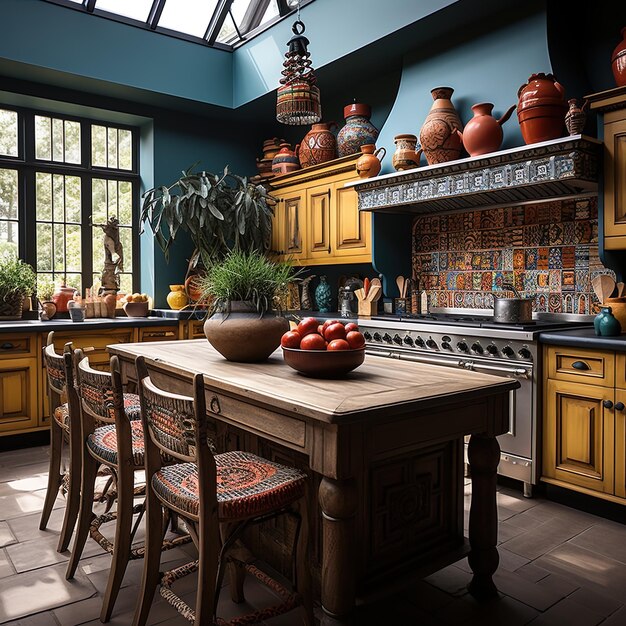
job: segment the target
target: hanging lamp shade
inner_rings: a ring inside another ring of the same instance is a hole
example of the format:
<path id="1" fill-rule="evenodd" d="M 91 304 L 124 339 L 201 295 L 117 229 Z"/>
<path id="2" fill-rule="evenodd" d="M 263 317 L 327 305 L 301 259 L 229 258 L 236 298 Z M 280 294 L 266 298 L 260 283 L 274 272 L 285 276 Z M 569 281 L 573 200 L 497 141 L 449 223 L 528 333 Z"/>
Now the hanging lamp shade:
<path id="1" fill-rule="evenodd" d="M 294 35 L 287 44 L 289 48 L 286 54 L 277 95 L 277 120 L 282 123 L 290 125 L 308 125 L 321 121 L 320 91 L 316 85 L 316 78 L 307 48 L 309 41 L 303 34 L 305 29 L 303 22 L 298 19 L 294 24 L 292 28 Z"/>

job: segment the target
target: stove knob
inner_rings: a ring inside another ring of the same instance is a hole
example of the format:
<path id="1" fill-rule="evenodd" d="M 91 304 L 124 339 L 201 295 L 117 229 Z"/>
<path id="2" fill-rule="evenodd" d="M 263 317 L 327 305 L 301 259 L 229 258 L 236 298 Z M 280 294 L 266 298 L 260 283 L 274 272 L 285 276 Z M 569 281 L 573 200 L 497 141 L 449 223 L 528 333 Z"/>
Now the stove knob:
<path id="1" fill-rule="evenodd" d="M 423 348 L 425 344 L 424 343 L 423 339 L 419 336 L 414 340 L 416 346 Z"/>
<path id="2" fill-rule="evenodd" d="M 487 349 L 487 352 L 492 355 L 497 355 L 498 351 L 498 350 L 497 346 L 493 344 L 489 344 L 486 349 Z"/>
<path id="3" fill-rule="evenodd" d="M 438 347 L 437 343 L 431 338 L 430 338 L 426 341 L 426 345 L 430 348 L 433 349 L 437 349 Z"/>
<path id="4" fill-rule="evenodd" d="M 403 342 L 407 345 L 412 346 L 413 344 L 413 339 L 409 336 L 405 336 L 403 340 Z"/>
<path id="5" fill-rule="evenodd" d="M 387 333 L 385 333 L 382 338 L 384 342 L 391 343 L 392 341 L 392 337 Z"/>
<path id="6" fill-rule="evenodd" d="M 483 354 L 483 347 L 477 342 L 475 342 L 471 347 L 472 352 L 476 353 L 477 354 Z"/>
<path id="7" fill-rule="evenodd" d="M 452 350 L 452 347 L 450 343 L 446 341 L 443 341 L 441 345 L 442 349 L 448 350 Z"/>
<path id="8" fill-rule="evenodd" d="M 526 348 L 521 348 L 518 352 L 519 356 L 524 359 L 530 359 L 532 355 L 530 351 Z"/>
<path id="9" fill-rule="evenodd" d="M 502 353 L 506 356 L 510 358 L 514 356 L 514 350 L 508 345 L 502 348 Z"/>
<path id="10" fill-rule="evenodd" d="M 383 340 L 382 339 L 381 335 L 377 332 L 375 332 L 373 336 L 373 338 L 374 340 L 379 342 Z"/>
<path id="11" fill-rule="evenodd" d="M 402 344 L 402 339 L 399 334 L 395 334 L 393 338 L 393 341 L 397 344 Z"/>
<path id="12" fill-rule="evenodd" d="M 457 343 L 457 350 L 461 352 L 466 352 L 468 351 L 468 347 L 466 343 L 462 341 L 461 341 Z"/>
<path id="13" fill-rule="evenodd" d="M 366 341 L 370 341 L 372 338 L 371 334 L 367 331 L 366 330 L 363 334 L 364 337 Z"/>

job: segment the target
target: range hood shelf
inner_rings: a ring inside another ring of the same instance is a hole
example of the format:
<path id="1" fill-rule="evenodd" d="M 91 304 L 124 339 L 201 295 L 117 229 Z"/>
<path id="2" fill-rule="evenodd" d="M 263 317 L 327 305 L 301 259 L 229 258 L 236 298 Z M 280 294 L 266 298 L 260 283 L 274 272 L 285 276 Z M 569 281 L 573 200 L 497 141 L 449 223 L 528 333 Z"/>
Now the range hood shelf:
<path id="1" fill-rule="evenodd" d="M 568 137 L 487 154 L 380 176 L 347 184 L 357 190 L 359 210 L 389 213 L 445 213 L 530 203 L 596 194 L 598 189 L 599 167 L 602 143 L 596 139 L 580 135 Z"/>

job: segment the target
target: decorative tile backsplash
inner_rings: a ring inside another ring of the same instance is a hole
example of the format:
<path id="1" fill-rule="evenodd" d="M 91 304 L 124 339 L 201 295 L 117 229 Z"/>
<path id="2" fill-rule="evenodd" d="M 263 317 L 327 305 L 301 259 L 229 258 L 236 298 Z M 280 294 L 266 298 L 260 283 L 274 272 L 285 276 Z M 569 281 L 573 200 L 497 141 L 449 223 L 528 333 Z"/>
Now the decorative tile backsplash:
<path id="1" fill-rule="evenodd" d="M 522 296 L 535 295 L 534 310 L 539 312 L 596 313 L 600 305 L 591 287 L 591 279 L 598 274 L 608 274 L 615 278 L 614 273 L 603 266 L 598 256 L 597 198 L 585 198 L 576 200 L 562 200 L 530 205 L 490 209 L 445 215 L 426 215 L 416 217 L 413 222 L 413 275 L 422 290 L 427 289 L 430 307 L 493 308 L 493 291 L 499 291 L 503 282 L 513 283 Z"/>

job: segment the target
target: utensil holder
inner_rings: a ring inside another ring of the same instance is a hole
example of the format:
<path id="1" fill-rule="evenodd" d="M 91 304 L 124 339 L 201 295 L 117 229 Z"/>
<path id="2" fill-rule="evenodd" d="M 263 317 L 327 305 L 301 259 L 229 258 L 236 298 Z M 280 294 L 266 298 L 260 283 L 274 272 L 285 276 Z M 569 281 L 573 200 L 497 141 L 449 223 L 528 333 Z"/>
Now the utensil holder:
<path id="1" fill-rule="evenodd" d="M 612 310 L 613 315 L 620 323 L 622 330 L 622 334 L 626 334 L 626 297 L 617 297 L 615 298 L 606 298 L 602 306 L 610 306 Z"/>
<path id="2" fill-rule="evenodd" d="M 377 301 L 373 302 L 366 300 L 360 300 L 358 303 L 358 317 L 370 317 L 377 314 Z"/>
<path id="3" fill-rule="evenodd" d="M 394 298 L 395 310 L 395 315 L 405 315 L 407 312 L 407 298 Z"/>
<path id="4" fill-rule="evenodd" d="M 73 322 L 83 322 L 85 319 L 85 308 L 77 306 L 75 306 L 68 309 L 70 317 Z"/>

